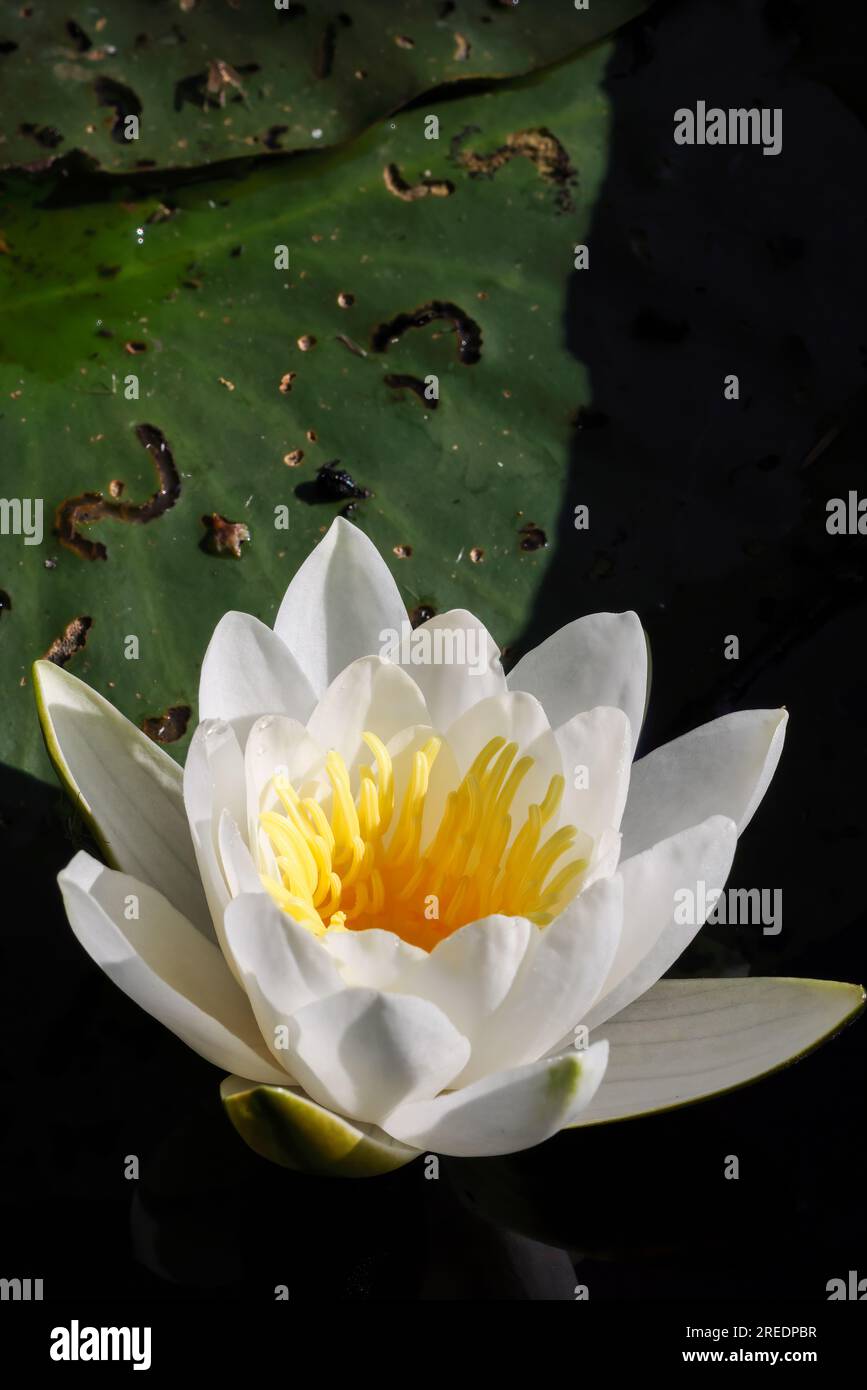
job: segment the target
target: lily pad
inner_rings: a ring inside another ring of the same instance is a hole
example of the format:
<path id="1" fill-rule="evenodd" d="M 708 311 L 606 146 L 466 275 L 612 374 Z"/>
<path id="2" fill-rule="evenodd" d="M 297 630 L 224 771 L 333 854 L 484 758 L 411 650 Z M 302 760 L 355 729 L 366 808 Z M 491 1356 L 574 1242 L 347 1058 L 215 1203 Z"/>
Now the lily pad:
<path id="1" fill-rule="evenodd" d="M 77 149 L 109 171 L 128 171 L 148 167 L 188 167 L 242 155 L 337 144 L 432 88 L 462 80 L 502 78 L 532 71 L 598 41 L 647 7 L 648 0 L 597 0 L 584 11 L 559 0 L 536 0 L 532 5 L 503 0 L 470 5 L 428 0 L 353 0 L 343 9 L 280 0 L 154 0 L 145 8 L 134 0 L 113 0 L 112 5 L 71 9 L 65 0 L 46 0 L 37 6 L 6 5 L 0 21 L 0 83 L 4 92 L 0 116 L 0 166 L 33 165 Z"/>
<path id="2" fill-rule="evenodd" d="M 563 341 L 561 305 L 605 170 L 609 108 L 601 86 L 611 48 L 602 44 L 555 70 L 440 107 L 440 139 L 425 140 L 423 111 L 406 111 L 340 152 L 273 160 L 240 179 L 218 178 L 179 189 L 93 184 L 87 202 L 71 201 L 63 168 L 7 177 L 2 218 L 7 253 L 0 256 L 0 450 L 16 466 L 4 490 L 44 502 L 44 540 L 5 535 L 0 583 L 12 605 L 0 615 L 4 719 L 0 757 L 47 778 L 29 684 L 31 662 L 49 651 L 182 759 L 195 721 L 198 668 L 212 630 L 225 610 L 242 609 L 272 623 L 287 582 L 338 512 L 347 508 L 390 563 L 411 613 L 472 607 L 503 645 L 519 636 L 544 571 L 565 479 L 576 410 L 590 400 L 588 380 Z M 405 199 L 387 185 L 393 167 L 409 185 L 448 179 L 453 194 Z"/>

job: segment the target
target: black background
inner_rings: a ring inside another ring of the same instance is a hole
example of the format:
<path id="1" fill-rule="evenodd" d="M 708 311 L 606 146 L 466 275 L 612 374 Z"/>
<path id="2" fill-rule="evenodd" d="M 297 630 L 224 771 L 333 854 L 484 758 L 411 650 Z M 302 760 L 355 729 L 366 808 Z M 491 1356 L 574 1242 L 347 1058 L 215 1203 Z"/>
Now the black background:
<path id="1" fill-rule="evenodd" d="M 782 935 L 731 927 L 708 931 L 678 966 L 683 973 L 761 972 L 860 981 L 864 976 L 865 601 L 864 538 L 827 535 L 825 502 L 867 485 L 864 463 L 865 98 L 862 7 L 781 0 L 662 3 L 619 35 L 607 82 L 614 122 L 609 168 L 589 236 L 593 273 L 575 273 L 563 311 L 563 336 L 590 373 L 595 411 L 576 425 L 570 487 L 525 647 L 585 611 L 636 608 L 650 634 L 654 681 L 641 752 L 731 709 L 786 705 L 791 714 L 786 750 L 773 786 L 738 850 L 731 884 L 783 889 Z M 825 1299 L 828 1279 L 867 1269 L 864 1021 L 792 1069 L 738 1093 L 674 1113 L 560 1136 L 534 1152 L 485 1162 L 442 1160 L 439 1181 L 426 1181 L 422 1163 L 361 1185 L 293 1176 L 249 1154 L 221 1114 L 214 1070 L 128 1001 L 83 955 L 66 926 L 53 877 L 70 856 L 70 823 L 59 792 L 6 770 L 0 781 L 2 1081 L 2 1274 L 44 1278 L 46 1298 L 270 1299 L 280 1283 L 294 1300 L 570 1299 L 575 1282 L 588 1285 L 591 1299 Z M 674 146 L 672 112 L 701 98 L 709 105 L 783 107 L 783 153 L 765 158 L 757 148 Z M 576 569 L 571 517 L 578 502 L 590 505 L 597 550 L 590 568 Z M 135 1153 L 142 1166 L 138 1184 L 123 1179 L 124 1157 Z M 723 400 L 725 374 L 740 376 L 740 401 Z M 723 659 L 726 635 L 740 637 L 740 660 Z M 740 1180 L 723 1179 L 727 1154 L 740 1157 Z"/>

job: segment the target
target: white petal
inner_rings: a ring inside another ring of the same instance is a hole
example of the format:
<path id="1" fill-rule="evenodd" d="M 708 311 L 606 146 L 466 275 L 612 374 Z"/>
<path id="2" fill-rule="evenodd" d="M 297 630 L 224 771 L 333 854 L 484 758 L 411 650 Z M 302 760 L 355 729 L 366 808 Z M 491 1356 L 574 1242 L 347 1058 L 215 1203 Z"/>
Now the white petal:
<path id="1" fill-rule="evenodd" d="M 378 551 L 364 534 L 343 518 L 338 518 L 292 579 L 277 616 L 274 630 L 292 652 L 316 694 L 321 694 L 346 665 L 360 657 L 380 652 L 388 630 L 398 632 L 408 616 L 397 587 Z"/>
<path id="2" fill-rule="evenodd" d="M 630 721 L 633 753 L 644 716 L 647 684 L 647 644 L 639 619 L 633 611 L 619 614 L 600 613 L 581 618 L 565 626 L 523 657 L 507 677 L 508 689 L 529 691 L 542 702 L 552 726 L 556 727 L 568 721 L 577 713 L 600 706 L 613 706 L 623 710 Z"/>
<path id="3" fill-rule="evenodd" d="M 630 780 L 632 737 L 629 721 L 622 710 L 611 707 L 599 707 L 577 715 L 553 732 L 559 752 L 566 784 L 560 819 L 564 822 L 574 824 L 596 840 L 606 830 L 619 828 Z"/>
<path id="4" fill-rule="evenodd" d="M 621 863 L 618 872 L 623 881 L 623 927 L 620 946 L 600 996 L 583 1022 L 592 1028 L 621 1010 L 651 987 L 675 963 L 705 921 L 704 904 L 706 892 L 724 887 L 735 851 L 737 838 L 734 821 L 716 815 Z M 674 919 L 684 902 L 679 893 L 690 893 L 696 909 L 693 921 L 687 925 Z"/>
<path id="5" fill-rule="evenodd" d="M 307 1093 L 322 1104 L 358 1119 L 381 1124 L 387 1114 L 400 1103 L 430 1097 L 448 1085 L 463 1067 L 469 1054 L 469 1044 L 435 1005 L 421 999 L 360 988 L 343 990 L 303 1008 L 288 1021 L 292 1046 L 287 1061 Z"/>
<path id="6" fill-rule="evenodd" d="M 369 987 L 382 990 L 396 990 L 405 970 L 415 962 L 429 959 L 427 952 L 404 941 L 392 931 L 378 928 L 368 928 L 363 930 L 329 931 L 320 939 L 321 944 L 337 965 L 344 983 L 348 985 Z"/>
<path id="7" fill-rule="evenodd" d="M 53 663 L 38 660 L 33 670 L 38 706 L 48 752 L 59 775 L 110 862 L 149 885 L 159 885 L 167 898 L 211 941 L 213 934 L 184 810 L 181 769 L 163 750 L 86 684 Z"/>
<path id="8" fill-rule="evenodd" d="M 505 693 L 507 689 L 498 647 L 482 623 L 466 610 L 456 609 L 436 616 L 418 626 L 406 639 L 411 663 L 405 666 L 422 692 L 434 724 L 445 729 L 467 709 L 487 697 Z M 420 661 L 421 656 L 427 656 L 430 660 Z M 402 647 L 397 657 L 403 657 Z"/>
<path id="9" fill-rule="evenodd" d="M 264 1038 L 273 1051 L 278 1042 L 274 1031 L 301 1007 L 343 988 L 343 982 L 334 962 L 319 940 L 306 928 L 297 924 L 278 908 L 267 894 L 242 894 L 229 905 L 225 914 L 225 929 L 229 948 L 236 963 Z M 278 1061 L 287 1058 L 286 1048 L 277 1047 Z"/>
<path id="10" fill-rule="evenodd" d="M 277 635 L 261 621 L 246 613 L 230 611 L 219 621 L 203 659 L 199 690 L 199 720 L 219 718 L 231 723 L 242 746 L 253 721 L 261 715 L 284 714 L 306 723 L 315 704 L 315 694 L 297 661 Z"/>
<path id="11" fill-rule="evenodd" d="M 88 954 L 127 995 L 208 1061 L 259 1081 L 285 1083 L 288 1075 L 270 1061 L 245 995 L 235 983 L 217 947 L 209 942 L 155 890 L 131 877 L 105 868 L 89 855 L 80 851 L 58 878 L 72 930 Z M 127 913 L 135 910 L 139 915 L 128 920 Z"/>
<path id="12" fill-rule="evenodd" d="M 413 680 L 405 671 L 376 655 L 356 660 L 339 674 L 322 697 L 308 723 L 309 736 L 325 750 L 336 749 L 351 767 L 360 758 L 369 763 L 371 754 L 362 740 L 362 733 L 369 730 L 386 742 L 406 727 L 417 724 L 430 725 L 430 716 L 421 693 Z"/>
<path id="13" fill-rule="evenodd" d="M 602 1079 L 607 1058 L 607 1044 L 602 1041 L 585 1050 L 495 1074 L 462 1089 L 429 1100 L 402 1105 L 389 1116 L 382 1127 L 395 1138 L 419 1148 L 457 1157 L 488 1156 L 515 1152 L 537 1145 L 571 1123 L 592 1099 Z"/>
<path id="14" fill-rule="evenodd" d="M 804 979 L 725 979 L 709 980 L 665 980 L 600 1028 L 610 1045 L 610 1060 L 603 1087 L 576 1123 L 584 1125 L 672 1108 L 744 1085 L 804 1055 L 839 1030 L 863 1007 L 864 992 L 861 986 Z"/>
<path id="15" fill-rule="evenodd" d="M 222 949 L 226 952 L 223 913 L 230 898 L 230 890 L 219 852 L 219 827 L 222 814 L 226 810 L 237 826 L 245 823 L 244 767 L 242 754 L 231 726 L 221 720 L 210 720 L 199 725 L 193 737 L 184 771 L 184 799 L 197 860 L 217 939 Z M 230 969 L 234 972 L 234 964 L 227 953 Z"/>
<path id="16" fill-rule="evenodd" d="M 474 1027 L 466 1029 L 473 1048 L 472 1057 L 457 1083 L 463 1086 L 487 1074 L 542 1058 L 567 1030 L 580 1023 L 606 978 L 621 935 L 622 887 L 619 878 L 602 881 L 576 898 L 553 923 L 541 931 L 535 926 L 509 992 L 488 1017 L 481 1015 Z M 445 997 L 441 1006 L 451 1013 Z"/>
<path id="17" fill-rule="evenodd" d="M 518 756 L 522 756 L 533 742 L 541 738 L 551 727 L 541 704 L 533 696 L 520 692 L 508 692 L 484 699 L 467 710 L 448 728 L 446 737 L 457 761 L 461 776 L 465 774 L 482 748 L 495 736 L 518 743 Z"/>
<path id="18" fill-rule="evenodd" d="M 249 849 L 237 825 L 228 810 L 223 810 L 219 820 L 218 833 L 218 852 L 221 866 L 231 897 L 235 899 L 240 893 L 253 894 L 265 892 Z"/>
<path id="19" fill-rule="evenodd" d="M 253 724 L 244 749 L 247 813 L 246 827 L 249 845 L 256 846 L 259 836 L 259 815 L 266 809 L 283 809 L 269 784 L 276 775 L 285 776 L 301 796 L 311 794 L 324 779 L 325 753 L 298 721 L 282 716 L 265 716 Z"/>
<path id="20" fill-rule="evenodd" d="M 782 750 L 788 716 L 784 709 L 735 712 L 712 721 L 652 751 L 633 765 L 623 826 L 624 856 L 636 854 L 655 842 L 713 814 L 723 814 L 735 821 L 740 836 L 760 803 L 776 770 Z"/>

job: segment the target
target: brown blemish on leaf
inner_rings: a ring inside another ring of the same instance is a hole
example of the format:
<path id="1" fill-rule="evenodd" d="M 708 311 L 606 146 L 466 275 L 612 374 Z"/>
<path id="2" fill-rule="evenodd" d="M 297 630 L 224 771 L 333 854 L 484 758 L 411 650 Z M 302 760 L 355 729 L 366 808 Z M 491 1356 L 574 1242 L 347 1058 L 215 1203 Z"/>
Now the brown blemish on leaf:
<path id="1" fill-rule="evenodd" d="M 459 32 L 454 32 L 455 48 L 453 59 L 456 61 L 465 61 L 469 58 L 471 50 L 471 45 L 466 36 Z"/>
<path id="2" fill-rule="evenodd" d="M 432 300 L 410 313 L 401 313 L 374 329 L 371 340 L 372 351 L 384 352 L 410 328 L 424 327 L 437 320 L 444 319 L 452 322 L 458 338 L 458 356 L 465 365 L 476 364 L 481 358 L 482 336 L 480 326 L 456 304 L 448 301 Z"/>
<path id="3" fill-rule="evenodd" d="M 85 646 L 88 633 L 92 625 L 92 617 L 84 615 L 72 619 L 67 625 L 62 635 L 54 640 L 45 653 L 44 658 L 62 667 L 81 649 Z"/>
<path id="4" fill-rule="evenodd" d="M 336 341 L 340 342 L 350 351 L 355 355 L 366 359 L 367 353 L 357 342 L 347 335 L 342 333 L 335 335 Z"/>
<path id="5" fill-rule="evenodd" d="M 527 522 L 519 530 L 520 540 L 519 544 L 522 551 L 534 551 L 547 546 L 548 542 L 546 534 L 543 529 L 532 522 Z"/>
<path id="6" fill-rule="evenodd" d="M 291 451 L 284 455 L 283 461 L 286 466 L 293 468 L 300 466 L 304 457 L 304 452 L 300 449 L 296 449 Z"/>
<path id="7" fill-rule="evenodd" d="M 245 95 L 243 85 L 238 71 L 222 59 L 217 59 L 209 62 L 205 87 L 207 97 L 221 108 L 225 106 L 227 92 L 230 88 L 237 90 L 243 99 Z"/>
<path id="8" fill-rule="evenodd" d="M 107 559 L 107 548 L 100 542 L 90 540 L 81 534 L 79 528 L 106 518 L 130 523 L 145 524 L 156 519 L 176 504 L 180 494 L 182 483 L 171 452 L 161 431 L 147 423 L 135 427 L 136 437 L 149 454 L 157 471 L 158 489 L 146 502 L 139 504 L 125 503 L 114 498 L 107 499 L 100 493 L 86 493 L 62 502 L 56 511 L 55 532 L 63 545 L 86 560 Z"/>
<path id="9" fill-rule="evenodd" d="M 235 386 L 233 382 L 221 376 L 218 378 L 218 382 L 228 390 L 233 391 L 235 390 Z"/>
<path id="10" fill-rule="evenodd" d="M 251 539 L 249 528 L 245 523 L 231 521 L 216 512 L 202 516 L 201 520 L 206 529 L 206 534 L 201 543 L 201 548 L 210 554 L 218 556 L 231 555 L 240 560 L 242 554 L 241 545 Z"/>
<path id="11" fill-rule="evenodd" d="M 483 561 L 485 556 L 484 548 L 480 547 L 473 547 L 469 552 L 469 558 L 472 563 L 479 563 Z"/>
<path id="12" fill-rule="evenodd" d="M 286 372 L 281 378 L 278 389 L 283 394 L 287 394 L 291 391 L 292 385 L 298 373 L 292 372 Z"/>
<path id="13" fill-rule="evenodd" d="M 178 209 L 163 203 L 159 203 L 157 207 L 145 220 L 145 225 L 151 225 L 158 224 L 173 219 L 177 214 Z"/>
<path id="14" fill-rule="evenodd" d="M 393 552 L 397 558 L 410 558 L 412 555 L 412 546 L 408 544 L 399 544 L 393 547 Z"/>
<path id="15" fill-rule="evenodd" d="M 397 46 L 403 49 L 411 49 L 415 46 L 414 41 L 411 37 L 403 35 L 395 36 L 394 42 Z"/>
<path id="16" fill-rule="evenodd" d="M 121 498 L 125 485 L 122 480 L 114 479 L 109 484 L 109 492 L 111 497 L 115 500 Z"/>
<path id="17" fill-rule="evenodd" d="M 395 163 L 391 163 L 383 169 L 383 176 L 386 188 L 395 196 L 404 201 L 411 202 L 428 196 L 447 197 L 455 192 L 454 184 L 448 180 L 437 180 L 426 178 L 413 185 L 408 184 Z"/>
<path id="18" fill-rule="evenodd" d="M 386 374 L 383 379 L 385 385 L 396 390 L 410 389 L 426 407 L 432 410 L 438 408 L 439 402 L 436 398 L 428 399 L 425 394 L 425 383 L 417 377 L 410 374 Z"/>
<path id="19" fill-rule="evenodd" d="M 309 442 L 314 443 L 318 441 L 318 436 L 315 430 L 311 429 L 306 432 L 306 438 Z"/>
<path id="20" fill-rule="evenodd" d="M 143 718 L 140 726 L 144 733 L 154 741 L 162 744 L 175 742 L 184 736 L 191 713 L 191 707 L 184 705 L 170 706 L 163 715 Z"/>
<path id="21" fill-rule="evenodd" d="M 347 292 L 340 292 L 337 297 L 338 306 L 342 308 L 348 308 L 353 306 L 355 302 L 355 298 L 354 294 Z"/>
<path id="22" fill-rule="evenodd" d="M 317 339 L 314 336 L 305 334 L 301 336 L 297 339 L 297 345 L 300 350 L 305 352 L 311 350 L 315 347 Z"/>
<path id="23" fill-rule="evenodd" d="M 147 351 L 147 344 L 141 341 L 127 341 L 124 345 L 124 350 L 131 355 L 137 355 Z"/>
<path id="24" fill-rule="evenodd" d="M 62 143 L 65 137 L 53 127 L 31 123 L 20 123 L 17 134 L 31 138 L 42 147 L 48 149 L 54 149 Z"/>
<path id="25" fill-rule="evenodd" d="M 11 254 L 11 249 L 2 230 L 0 230 L 0 254 Z"/>
<path id="26" fill-rule="evenodd" d="M 461 150 L 461 145 L 468 136 L 478 132 L 480 128 L 470 126 L 454 137 L 451 143 L 450 156 L 453 161 L 468 171 L 471 177 L 493 177 L 496 172 L 514 158 L 523 157 L 531 161 L 542 179 L 556 188 L 556 203 L 562 211 L 574 211 L 574 205 L 570 191 L 577 179 L 576 171 L 572 166 L 566 149 L 552 132 L 545 127 L 510 133 L 505 144 L 486 155 Z"/>

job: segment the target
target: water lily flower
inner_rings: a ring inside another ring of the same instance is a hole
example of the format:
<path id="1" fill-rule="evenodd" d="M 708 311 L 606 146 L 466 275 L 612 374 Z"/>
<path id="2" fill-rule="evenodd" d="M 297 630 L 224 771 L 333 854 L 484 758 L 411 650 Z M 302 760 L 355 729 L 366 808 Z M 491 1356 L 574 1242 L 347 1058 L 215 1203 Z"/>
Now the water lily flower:
<path id="1" fill-rule="evenodd" d="M 680 1105 L 745 1084 L 814 1047 L 862 1006 L 857 986 L 795 979 L 663 979 L 705 918 L 709 888 L 723 888 L 738 840 L 768 788 L 784 745 L 785 710 L 729 713 L 631 763 L 647 699 L 647 642 L 636 614 L 597 614 L 569 623 L 504 673 L 496 645 L 479 620 L 460 609 L 424 623 L 428 648 L 392 641 L 408 619 L 390 571 L 363 532 L 338 519 L 292 579 L 272 630 L 252 616 L 230 611 L 218 625 L 202 661 L 198 727 L 183 769 L 90 687 L 50 662 L 37 662 L 34 677 L 44 736 L 57 771 L 91 825 L 109 866 L 80 851 L 58 877 L 72 930 L 91 957 L 129 996 L 227 1075 L 221 1091 L 233 1123 L 255 1150 L 290 1166 L 352 1176 L 388 1171 L 427 1151 L 467 1157 L 508 1153 L 538 1144 L 566 1127 L 614 1120 Z M 687 926 L 675 903 L 688 889 L 698 906 Z"/>

